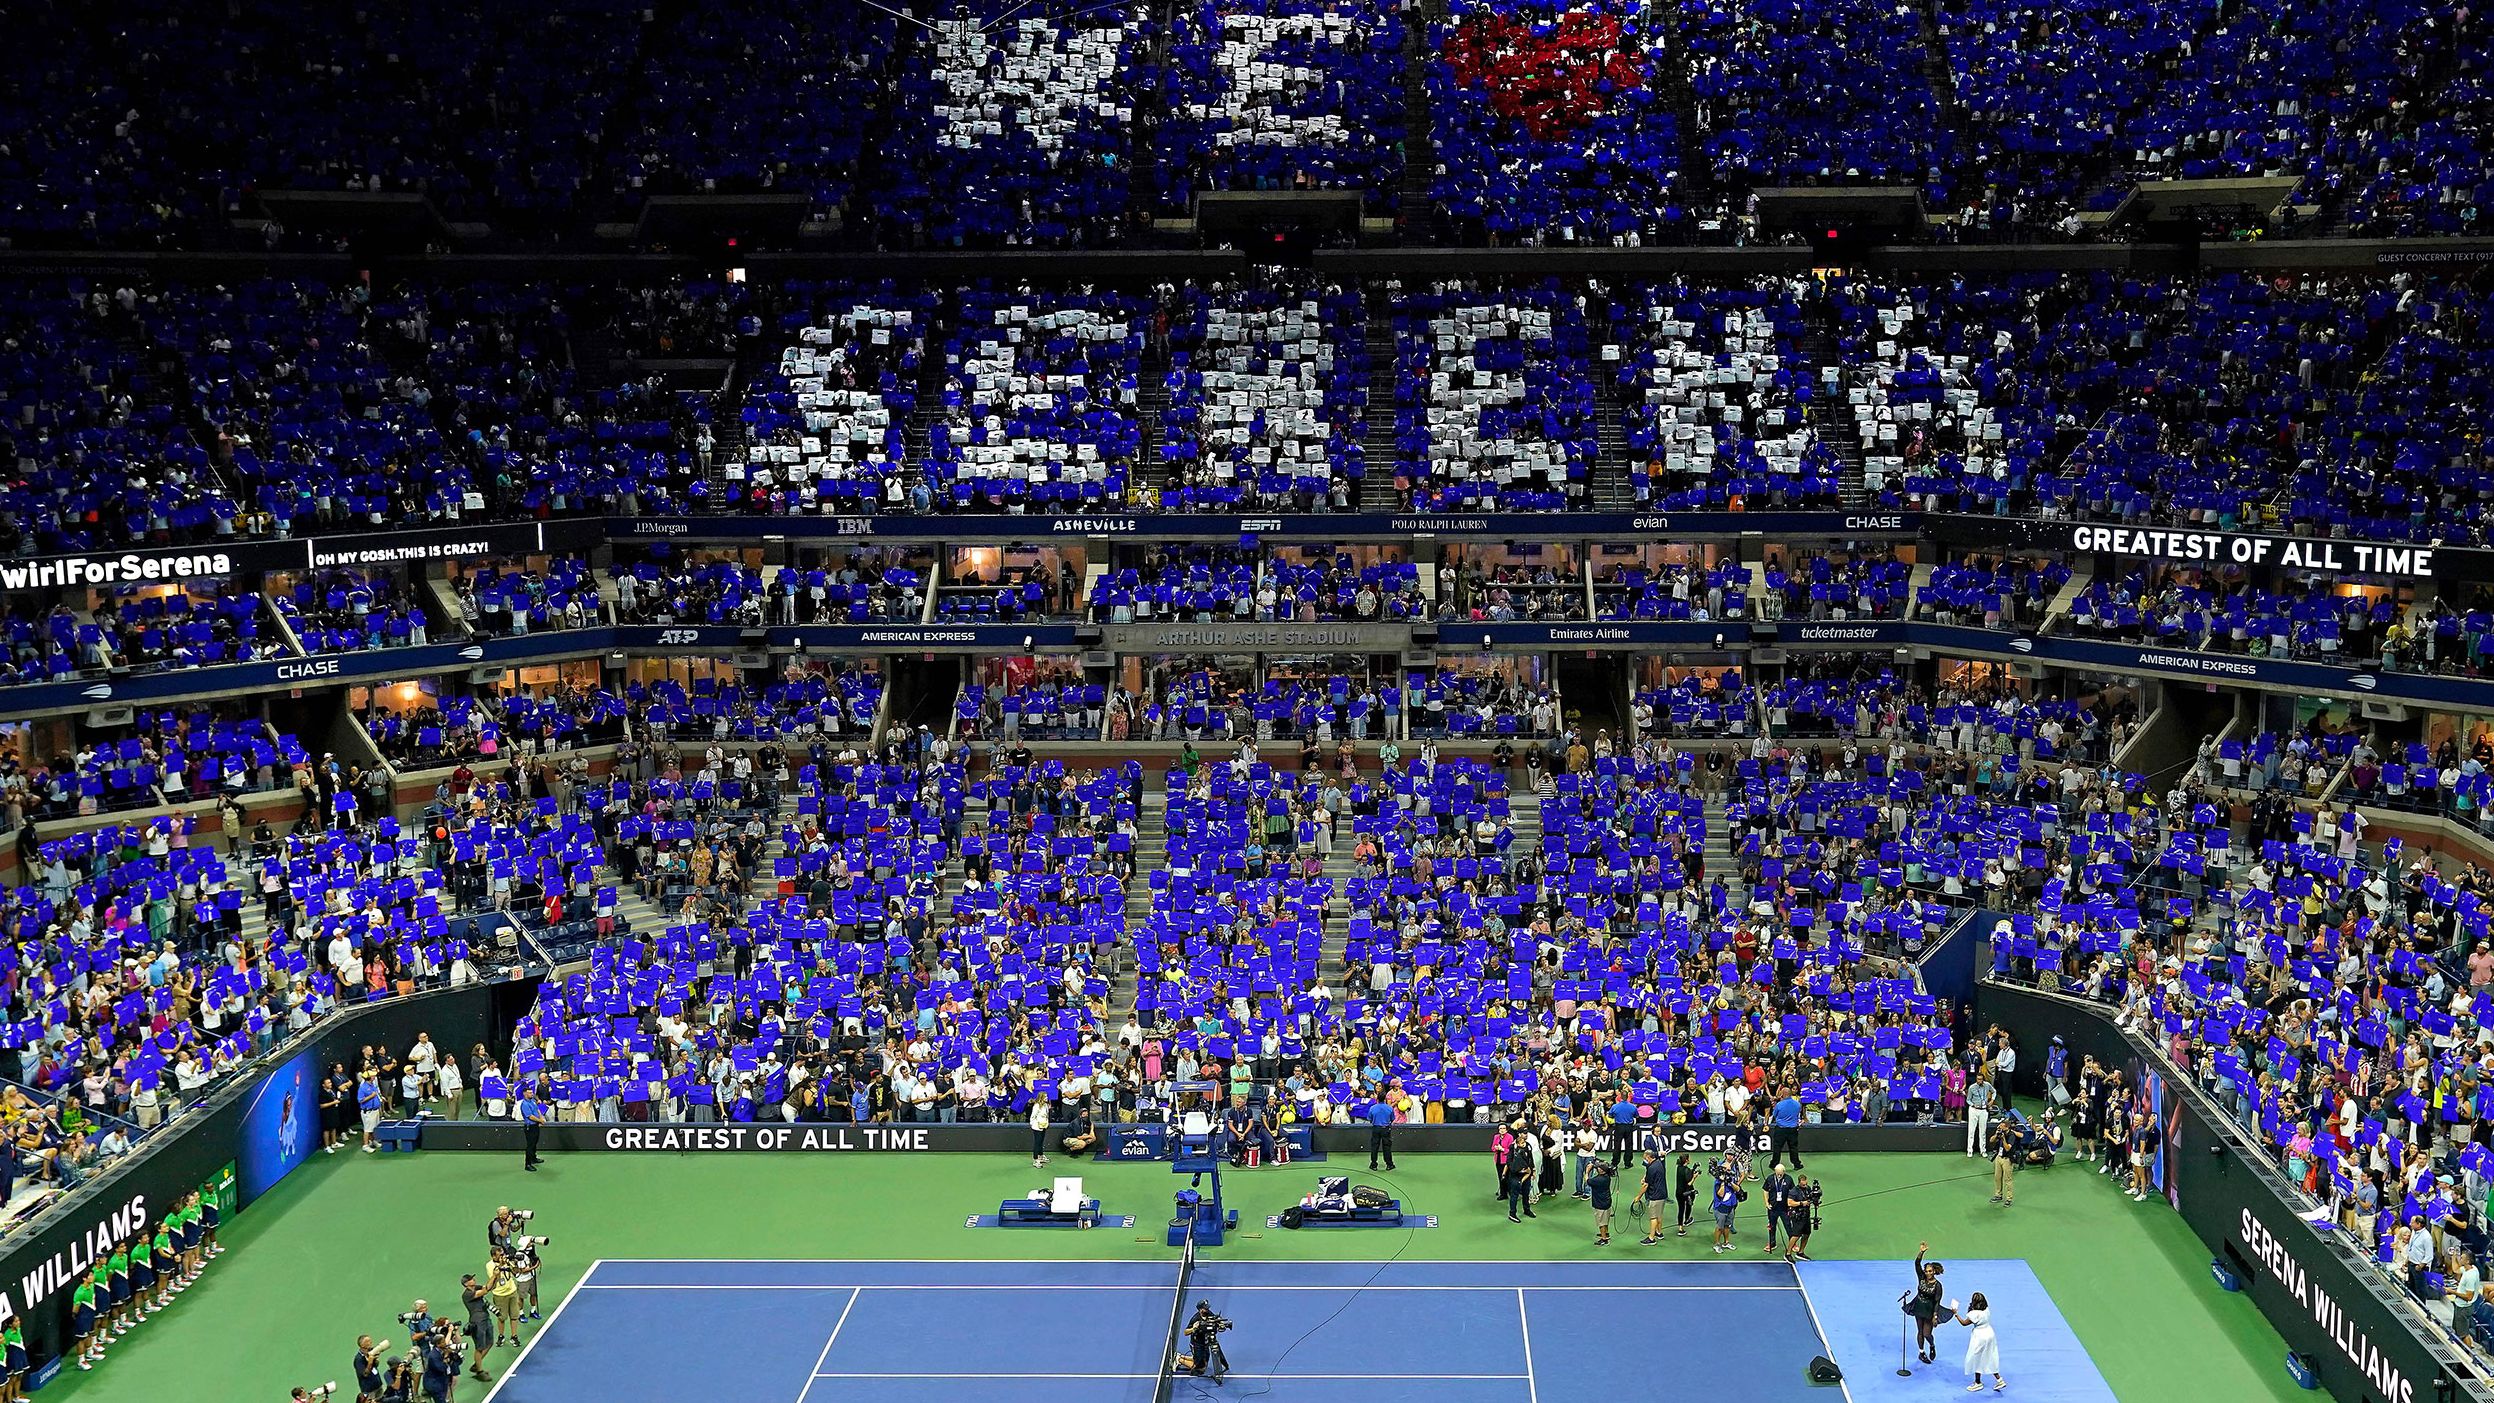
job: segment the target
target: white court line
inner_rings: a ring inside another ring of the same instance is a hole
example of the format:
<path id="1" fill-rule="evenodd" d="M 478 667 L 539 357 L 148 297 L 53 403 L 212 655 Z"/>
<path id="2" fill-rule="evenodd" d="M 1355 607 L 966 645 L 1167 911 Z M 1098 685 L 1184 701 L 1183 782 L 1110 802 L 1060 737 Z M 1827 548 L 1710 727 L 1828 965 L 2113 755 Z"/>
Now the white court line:
<path id="1" fill-rule="evenodd" d="M 844 1289 L 907 1292 L 1128 1292 L 1167 1293 L 1168 1284 L 1102 1283 L 1058 1283 L 1034 1281 L 1011 1283 L 822 1283 L 818 1284 L 630 1283 L 583 1285 L 575 1290 L 687 1292 L 834 1292 Z M 1373 1294 L 1425 1292 L 1552 1292 L 1557 1293 L 1798 1292 L 1799 1286 L 1584 1285 L 1515 1286 L 1504 1284 L 1456 1285 L 1259 1284 L 1232 1285 L 1199 1281 L 1196 1288 L 1211 1293 L 1284 1292 L 1349 1292 Z"/>
<path id="2" fill-rule="evenodd" d="M 1025 1257 L 1005 1258 L 770 1258 L 766 1259 L 656 1258 L 600 1259 L 604 1265 L 672 1264 L 727 1265 L 750 1260 L 810 1264 L 894 1264 L 943 1266 L 973 1263 L 1047 1266 L 1163 1263 L 1173 1260 L 1165 1255 L 1150 1256 L 1038 1259 Z M 1519 1265 L 1580 1266 L 1625 1268 L 1639 1265 L 1633 1260 L 1605 1263 L 1570 1263 L 1509 1258 L 1495 1259 L 1451 1259 L 1432 1258 L 1407 1260 L 1406 1266 L 1490 1265 L 1514 1268 Z M 1711 1258 L 1692 1260 L 1670 1260 L 1660 1263 L 1677 1269 L 1721 1270 L 1771 1265 L 1754 1261 Z M 1278 1265 L 1325 1265 L 1327 1259 L 1299 1259 Z"/>
<path id="3" fill-rule="evenodd" d="M 515 1374 L 538 1342 L 553 1329 L 565 1309 L 588 1285 L 590 1279 L 607 1259 L 594 1259 L 583 1272 L 580 1278 L 549 1315 L 523 1343 L 519 1353 L 501 1370 L 481 1403 L 491 1403 Z"/>
<path id="4" fill-rule="evenodd" d="M 1818 1317 L 1806 1287 L 1795 1266 L 1796 1284 L 1800 1291 L 1824 1354 L 1833 1359 L 1832 1345 Z M 1847 1403 L 1852 1403 L 1849 1383 L 1843 1379 L 1840 1372 L 1839 1385 L 1841 1394 Z"/>
<path id="5" fill-rule="evenodd" d="M 1537 1384 L 1534 1378 L 1534 1368 L 1530 1338 L 1529 1321 L 1525 1290 L 1519 1287 L 1515 1293 L 1521 1331 L 1525 1365 L 1524 1377 L 1528 1387 L 1528 1403 L 1538 1403 Z"/>
<path id="6" fill-rule="evenodd" d="M 805 1403 L 815 1380 L 825 1376 L 821 1370 L 864 1288 L 853 1288 L 820 1353 L 807 1382 L 801 1390 L 797 1403 Z"/>
<path id="7" fill-rule="evenodd" d="M 1026 1372 L 964 1373 L 844 1371 L 817 1375 L 817 1379 L 904 1379 L 937 1380 L 1040 1379 L 1084 1379 L 1119 1380 L 1158 1379 L 1157 1373 L 1032 1373 Z M 1504 1381 L 1529 1380 L 1530 1375 L 1514 1374 L 1281 1373 L 1261 1376 L 1271 1380 L 1497 1380 Z"/>

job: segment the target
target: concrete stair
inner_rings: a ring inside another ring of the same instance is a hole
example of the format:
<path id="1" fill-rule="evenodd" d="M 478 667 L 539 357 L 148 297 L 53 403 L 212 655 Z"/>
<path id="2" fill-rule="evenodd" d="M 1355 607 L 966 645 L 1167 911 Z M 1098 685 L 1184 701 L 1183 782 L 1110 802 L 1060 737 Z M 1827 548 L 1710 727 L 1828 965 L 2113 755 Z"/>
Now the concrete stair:
<path id="1" fill-rule="evenodd" d="M 1393 487 L 1399 458 L 1396 445 L 1397 391 L 1395 338 L 1381 298 L 1372 304 L 1372 316 L 1365 329 L 1369 380 L 1363 428 L 1364 474 L 1357 508 L 1372 512 L 1400 511 L 1405 505 Z"/>
<path id="2" fill-rule="evenodd" d="M 2035 632 L 2047 634 L 2068 631 L 2067 617 L 2074 604 L 2093 583 L 2093 570 L 2083 568 L 2074 570 L 2071 577 L 2047 604 L 2041 623 L 2035 627 Z"/>
<path id="3" fill-rule="evenodd" d="M 1720 798 L 1710 797 L 1706 809 L 1707 829 L 1704 850 L 1707 876 L 1709 880 L 1720 874 L 1738 888 L 1736 877 L 1737 863 L 1725 816 L 1725 805 Z"/>
<path id="4" fill-rule="evenodd" d="M 1617 372 L 1617 363 L 1601 360 L 1594 369 L 1597 458 L 1588 468 L 1587 505 L 1596 511 L 1630 511 L 1636 507 L 1629 476 L 1639 466 L 1632 462 L 1624 428 L 1630 407 L 1628 391 Z M 1627 347 L 1613 320 L 1609 298 L 1602 295 L 1588 296 L 1590 334 L 1596 345 L 1620 345 L 1625 358 Z"/>
<path id="5" fill-rule="evenodd" d="M 1432 106 L 1425 82 L 1429 63 L 1436 55 L 1430 36 L 1431 26 L 1445 17 L 1444 0 L 1429 0 L 1416 11 L 1406 11 L 1401 64 L 1405 103 L 1403 147 L 1404 163 L 1396 196 L 1404 243 L 1426 242 L 1435 234 L 1437 224 L 1434 194 L 1436 160 L 1432 135 Z"/>
<path id="6" fill-rule="evenodd" d="M 1137 815 L 1134 855 L 1136 876 L 1126 888 L 1126 927 L 1129 937 L 1120 948 L 1119 967 L 1113 974 L 1108 1002 L 1110 1024 L 1121 1024 L 1126 1016 L 1135 1013 L 1139 982 L 1139 965 L 1133 954 L 1135 933 L 1147 929 L 1153 903 L 1147 874 L 1168 867 L 1165 795 L 1155 782 L 1147 777 Z"/>
<path id="7" fill-rule="evenodd" d="M 1865 479 L 1865 452 L 1850 405 L 1843 398 L 1842 356 L 1824 305 L 1820 303 L 1812 313 L 1809 331 L 1800 340 L 1800 351 L 1821 391 L 1811 400 L 1807 417 L 1817 441 L 1829 448 L 1840 461 L 1839 494 L 1841 506 L 1848 511 L 1866 510 L 1877 505 Z M 1825 373 L 1831 368 L 1840 372 L 1831 382 Z"/>
<path id="8" fill-rule="evenodd" d="M 1347 893 L 1357 869 L 1350 855 L 1352 845 L 1346 834 L 1328 858 L 1325 870 L 1335 894 L 1328 906 L 1323 953 L 1319 963 L 1319 979 L 1332 993 L 1336 1007 L 1353 994 L 1355 979 L 1364 991 L 1366 970 L 1353 971 L 1345 961 L 1349 912 Z M 1543 840 L 1539 797 L 1528 791 L 1511 791 L 1509 825 L 1514 837 L 1510 853 L 1538 852 Z"/>
<path id="9" fill-rule="evenodd" d="M 1130 481 L 1152 492 L 1154 503 L 1159 502 L 1158 489 L 1178 487 L 1177 473 L 1166 457 L 1165 444 L 1169 397 L 1162 375 L 1167 366 L 1153 367 L 1148 365 L 1137 388 L 1135 414 L 1138 431 L 1137 458 Z"/>
<path id="10" fill-rule="evenodd" d="M 747 341 L 737 352 L 729 386 L 719 397 L 719 409 L 712 417 L 713 453 L 707 478 L 714 500 L 733 500 L 742 495 L 745 483 L 728 475 L 731 466 L 743 471 L 750 442 L 743 413 L 749 390 L 763 375 L 776 372 L 782 348 L 776 339 L 764 335 Z"/>

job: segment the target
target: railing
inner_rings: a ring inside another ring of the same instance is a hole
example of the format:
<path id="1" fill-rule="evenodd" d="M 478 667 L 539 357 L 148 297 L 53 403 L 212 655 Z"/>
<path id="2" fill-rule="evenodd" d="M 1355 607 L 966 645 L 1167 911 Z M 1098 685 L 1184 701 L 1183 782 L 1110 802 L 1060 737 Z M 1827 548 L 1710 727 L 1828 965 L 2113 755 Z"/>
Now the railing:
<path id="1" fill-rule="evenodd" d="M 2299 1217 L 2313 1223 L 2336 1221 L 2340 1203 L 2326 1202 L 2306 1192 L 2257 1125 L 2245 1117 L 2237 1095 L 2220 1089 L 2214 1077 L 2174 1063 L 2158 1040 L 2140 1035 L 2129 1006 L 2088 998 L 2050 987 L 2038 979 L 2022 979 L 1995 972 L 1990 965 L 1988 941 L 1984 942 L 1983 980 L 2097 1008 L 2113 1007 L 2115 1026 L 2141 1056 L 2151 1060 L 2177 1083 L 2198 1092 L 2205 1105 L 2215 1109 L 2240 1138 L 2240 1150 L 2253 1156 L 2291 1195 Z M 2374 1255 L 2374 1244 L 2343 1240 L 2351 1255 L 2369 1264 L 2412 1323 L 2477 1358 L 2494 1360 L 2494 1350 L 2462 1330 L 2454 1330 L 2433 1316 L 2407 1283 L 2390 1274 Z"/>
<path id="2" fill-rule="evenodd" d="M 251 1074 L 278 1064 L 315 1044 L 328 1025 L 375 1005 L 452 987 L 448 970 L 422 980 L 404 994 L 393 992 L 377 998 L 336 1001 L 306 1026 L 212 1072 L 207 1082 L 166 1105 L 163 1120 L 147 1132 L 146 1139 L 153 1141 Z M 0 1235 L 17 1236 L 51 1221 L 99 1194 L 116 1177 L 109 1167 L 66 1189 L 36 1212 L 0 1227 Z M 527 965 L 513 965 L 479 978 L 479 983 L 504 983 L 544 972 Z M 115 1165 L 133 1160 L 139 1144 L 134 1139 L 134 1154 L 115 1161 Z"/>

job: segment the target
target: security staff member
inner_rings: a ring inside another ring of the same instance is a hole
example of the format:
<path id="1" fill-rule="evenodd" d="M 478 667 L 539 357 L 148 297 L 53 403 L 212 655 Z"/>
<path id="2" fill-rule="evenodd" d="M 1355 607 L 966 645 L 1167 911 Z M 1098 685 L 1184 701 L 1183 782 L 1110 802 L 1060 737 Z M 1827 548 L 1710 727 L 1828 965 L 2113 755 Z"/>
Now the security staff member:
<path id="1" fill-rule="evenodd" d="M 1395 1113 L 1393 1107 L 1381 1100 L 1371 1102 L 1366 1114 L 1371 1130 L 1369 1141 L 1371 1171 L 1379 1171 L 1381 1155 L 1384 1171 L 1391 1171 L 1395 1168 L 1392 1134 Z"/>
<path id="2" fill-rule="evenodd" d="M 524 1093 L 520 1102 L 520 1115 L 523 1128 L 524 1150 L 523 1168 L 534 1173 L 542 1162 L 538 1153 L 543 1125 L 548 1115 L 548 1107 L 544 1095 L 547 1088 L 542 1078 Z"/>
<path id="3" fill-rule="evenodd" d="M 1635 1145 L 1637 1122 L 1637 1106 L 1631 1098 L 1623 1094 L 1609 1108 L 1610 1130 L 1610 1162 L 1615 1171 L 1629 1164 Z"/>
<path id="4" fill-rule="evenodd" d="M 1803 1105 L 1793 1087 L 1788 1084 L 1772 1107 L 1770 1117 L 1771 1171 L 1788 1156 L 1795 1171 L 1803 1168 L 1799 1147 L 1799 1130 L 1803 1116 Z"/>

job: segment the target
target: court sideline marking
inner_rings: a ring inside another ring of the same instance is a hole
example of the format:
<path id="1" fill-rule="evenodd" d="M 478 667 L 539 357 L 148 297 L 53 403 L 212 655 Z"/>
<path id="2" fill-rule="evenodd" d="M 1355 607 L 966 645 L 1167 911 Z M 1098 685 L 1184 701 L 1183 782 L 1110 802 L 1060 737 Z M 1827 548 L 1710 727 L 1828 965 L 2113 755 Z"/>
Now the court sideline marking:
<path id="1" fill-rule="evenodd" d="M 915 1379 L 938 1380 L 1009 1379 L 1060 1379 L 1115 1380 L 1158 1379 L 1157 1373 L 1133 1372 L 1074 1373 L 1068 1372 L 1034 1373 L 1020 1371 L 991 1373 L 955 1372 L 950 1373 L 920 1372 L 840 1371 L 815 1375 L 819 1379 Z M 1284 1373 L 1254 1376 L 1277 1380 L 1404 1380 L 1411 1381 L 1470 1380 L 1529 1381 L 1531 1375 L 1504 1373 L 1458 1374 L 1363 1373 L 1353 1374 L 1327 1373 Z"/>
<path id="2" fill-rule="evenodd" d="M 788 1283 L 641 1283 L 579 1284 L 574 1291 L 753 1292 L 781 1291 L 827 1293 L 847 1289 L 887 1291 L 930 1291 L 1169 1292 L 1168 1284 L 1116 1283 L 1053 1283 L 1036 1280 L 1011 1283 L 871 1283 L 856 1287 L 853 1283 L 792 1284 Z M 1802 1288 L 1788 1285 L 1595 1285 L 1426 1284 L 1361 1286 L 1357 1284 L 1232 1284 L 1206 1283 L 1202 1289 L 1224 1293 L 1251 1292 L 1504 1292 L 1508 1291 L 1634 1293 L 1689 1292 L 1796 1292 Z"/>
<path id="3" fill-rule="evenodd" d="M 1529 1326 L 1529 1312 L 1524 1288 L 1515 1288 L 1515 1297 L 1518 1308 L 1525 1367 L 1524 1379 L 1528 1390 L 1528 1403 L 1538 1403 L 1537 1384 L 1534 1377 L 1534 1367 Z"/>
<path id="4" fill-rule="evenodd" d="M 807 1382 L 801 1389 L 797 1403 L 805 1403 L 816 1380 L 824 1377 L 823 1367 L 864 1287 L 856 1287 L 851 1290 L 849 1297 L 813 1366 Z"/>
<path id="5" fill-rule="evenodd" d="M 881 1263 L 885 1266 L 958 1266 L 966 1261 L 1000 1266 L 1172 1266 L 1176 1256 L 601 1256 L 595 1266 L 736 1266 L 747 1261 L 794 1261 L 811 1266 L 853 1266 L 857 1263 Z M 1431 1256 L 1413 1259 L 1414 1266 L 1640 1266 L 1674 1266 L 1691 1271 L 1733 1271 L 1750 1266 L 1774 1266 L 1763 1261 L 1723 1261 L 1719 1258 L 1625 1258 L 1584 1264 L 1543 1256 Z M 1273 1266 L 1370 1266 L 1378 1259 L 1367 1256 L 1294 1256 Z M 1710 1285 L 1707 1291 L 1724 1291 Z"/>
<path id="6" fill-rule="evenodd" d="M 482 1403 L 492 1403 L 529 1355 L 539 1341 L 552 1331 L 565 1309 L 587 1284 L 595 1273 L 608 1259 L 592 1259 L 569 1291 L 523 1343 L 519 1352 L 496 1376 L 493 1385 L 484 1396 Z"/>
<path id="7" fill-rule="evenodd" d="M 1812 1302 L 1806 1285 L 1795 1264 L 1794 1269 L 1796 1287 L 1800 1292 L 1810 1317 L 1814 1332 L 1818 1337 L 1822 1353 L 1832 1361 L 1834 1356 L 1832 1342 L 1826 1333 Z M 1852 1403 L 1849 1380 L 1845 1379 L 1840 1372 L 1838 1381 L 1841 1395 L 1847 1403 Z"/>

